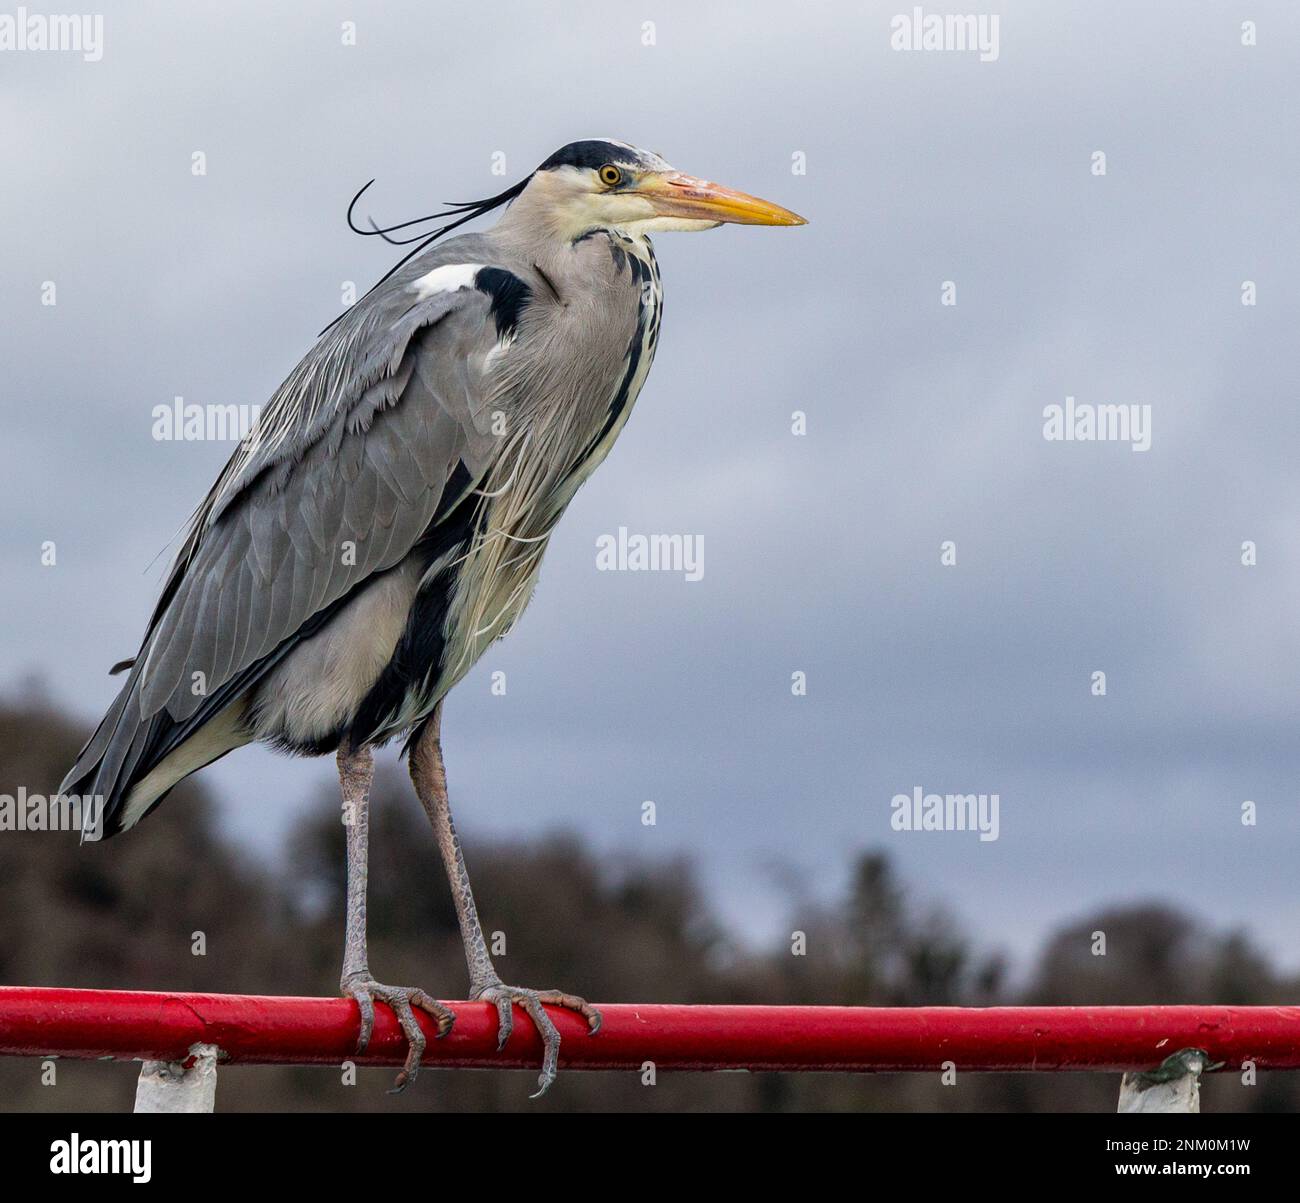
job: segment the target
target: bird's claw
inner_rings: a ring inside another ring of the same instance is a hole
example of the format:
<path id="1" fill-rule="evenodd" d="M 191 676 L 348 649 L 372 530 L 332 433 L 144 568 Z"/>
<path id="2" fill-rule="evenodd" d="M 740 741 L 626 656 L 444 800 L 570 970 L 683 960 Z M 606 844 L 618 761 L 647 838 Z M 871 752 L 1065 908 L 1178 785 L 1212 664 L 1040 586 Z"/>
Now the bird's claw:
<path id="1" fill-rule="evenodd" d="M 542 1070 L 538 1080 L 539 1090 L 530 1097 L 537 1098 L 546 1093 L 557 1077 L 560 1035 L 543 1004 L 558 1006 L 581 1014 L 587 1022 L 590 1036 L 600 1031 L 602 1019 L 599 1011 L 580 997 L 555 990 L 537 990 L 506 985 L 498 981 L 473 989 L 470 998 L 495 1004 L 498 1015 L 498 1051 L 503 1050 L 513 1031 L 513 1004 L 518 1004 L 531 1019 L 543 1041 L 544 1053 Z"/>
<path id="2" fill-rule="evenodd" d="M 364 1054 L 369 1044 L 374 1026 L 374 999 L 388 1003 L 408 1040 L 408 1052 L 403 1068 L 397 1075 L 390 1093 L 400 1093 L 417 1077 L 421 1060 L 426 1044 L 424 1033 L 414 1015 L 413 1007 L 418 1007 L 434 1018 L 438 1026 L 437 1037 L 442 1038 L 451 1030 L 455 1017 L 453 1012 L 420 988 L 388 986 L 368 978 L 342 982 L 342 992 L 356 1000 L 360 1013 L 360 1029 L 357 1046 L 357 1055 Z"/>

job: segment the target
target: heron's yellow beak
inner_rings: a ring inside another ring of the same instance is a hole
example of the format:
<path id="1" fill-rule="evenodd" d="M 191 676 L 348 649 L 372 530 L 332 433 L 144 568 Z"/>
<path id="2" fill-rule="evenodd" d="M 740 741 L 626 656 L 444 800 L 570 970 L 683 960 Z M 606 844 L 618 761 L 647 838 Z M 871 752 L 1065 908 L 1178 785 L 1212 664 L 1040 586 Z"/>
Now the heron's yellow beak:
<path id="1" fill-rule="evenodd" d="M 774 203 L 678 172 L 663 172 L 646 175 L 632 191 L 650 201 L 659 215 L 705 221 L 778 226 L 795 226 L 807 224 L 806 219 Z"/>

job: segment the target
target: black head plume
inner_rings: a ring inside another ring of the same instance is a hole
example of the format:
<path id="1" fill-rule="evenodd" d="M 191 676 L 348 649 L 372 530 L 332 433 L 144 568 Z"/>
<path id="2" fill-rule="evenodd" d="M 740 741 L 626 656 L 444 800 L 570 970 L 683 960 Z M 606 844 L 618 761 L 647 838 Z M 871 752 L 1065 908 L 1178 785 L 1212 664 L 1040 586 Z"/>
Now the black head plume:
<path id="1" fill-rule="evenodd" d="M 356 193 L 348 207 L 346 218 L 349 227 L 353 232 L 363 236 L 379 236 L 392 245 L 419 244 L 405 255 L 368 290 L 367 295 L 391 277 L 409 261 L 437 240 L 458 227 L 505 205 L 513 200 L 523 191 L 530 179 L 530 175 L 497 195 L 481 200 L 451 203 L 443 210 L 423 217 L 382 227 L 370 219 L 370 229 L 365 229 L 355 223 L 353 216 L 358 201 L 375 181 L 371 180 Z M 392 233 L 448 218 L 453 218 L 431 232 L 424 231 L 405 238 L 392 238 Z M 342 318 L 341 314 L 321 331 L 322 335 Z"/>

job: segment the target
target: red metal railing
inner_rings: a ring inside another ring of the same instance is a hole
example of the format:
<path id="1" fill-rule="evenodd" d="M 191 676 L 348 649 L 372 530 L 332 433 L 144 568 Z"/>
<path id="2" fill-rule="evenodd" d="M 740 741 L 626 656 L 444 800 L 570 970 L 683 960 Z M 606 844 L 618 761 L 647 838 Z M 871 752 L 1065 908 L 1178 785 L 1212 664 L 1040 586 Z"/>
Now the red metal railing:
<path id="1" fill-rule="evenodd" d="M 1300 1069 L 1300 1007 L 1157 1006 L 1131 1007 L 880 1008 L 719 1006 L 610 1004 L 601 1007 L 605 1023 L 598 1036 L 588 1037 L 583 1020 L 568 1011 L 548 1008 L 563 1037 L 561 1065 L 588 1070 L 637 1068 L 649 1060 L 661 1069 L 933 1071 L 949 1060 L 963 1071 L 1118 1071 L 1153 1068 L 1171 1053 L 1194 1046 L 1231 1069 L 1248 1060 L 1262 1070 Z M 390 1009 L 378 1004 L 372 1044 L 364 1057 L 354 1056 L 359 1017 L 354 1001 L 338 999 L 0 987 L 0 1054 L 183 1061 L 196 1043 L 217 1045 L 225 1062 L 251 1064 L 401 1064 L 407 1044 Z M 424 1064 L 447 1067 L 537 1069 L 542 1047 L 531 1022 L 516 1008 L 515 1032 L 504 1051 L 496 1052 L 496 1010 L 484 1003 L 452 1002 L 458 1020 L 447 1038 L 434 1040 L 432 1022 L 421 1016 L 429 1041 Z"/>

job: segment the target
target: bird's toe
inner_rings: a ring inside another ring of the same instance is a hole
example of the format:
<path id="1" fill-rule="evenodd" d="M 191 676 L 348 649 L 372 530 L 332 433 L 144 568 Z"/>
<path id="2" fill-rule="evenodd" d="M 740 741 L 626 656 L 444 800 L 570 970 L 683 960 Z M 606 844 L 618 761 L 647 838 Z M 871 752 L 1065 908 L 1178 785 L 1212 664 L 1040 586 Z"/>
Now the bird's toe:
<path id="1" fill-rule="evenodd" d="M 420 988 L 389 986 L 368 978 L 343 982 L 343 993 L 358 1002 L 360 1025 L 357 1049 L 358 1054 L 365 1053 L 373 1032 L 375 999 L 384 1002 L 392 1009 L 408 1041 L 408 1052 L 402 1068 L 397 1075 L 390 1093 L 400 1093 L 416 1079 L 427 1042 L 425 1035 L 414 1013 L 416 1007 L 430 1015 L 437 1023 L 437 1037 L 442 1038 L 451 1030 L 455 1017 L 451 1010 Z"/>
<path id="2" fill-rule="evenodd" d="M 581 1014 L 588 1024 L 589 1034 L 594 1035 L 602 1025 L 599 1011 L 580 997 L 555 990 L 540 990 L 511 986 L 497 981 L 474 989 L 471 994 L 472 999 L 493 1003 L 498 1012 L 498 1051 L 504 1048 L 513 1030 L 513 1006 L 518 1005 L 532 1021 L 543 1043 L 543 1062 L 538 1081 L 538 1091 L 530 1097 L 538 1098 L 549 1090 L 558 1075 L 558 1061 L 561 1039 L 558 1029 L 545 1009 L 546 1005 L 557 1006 Z"/>

